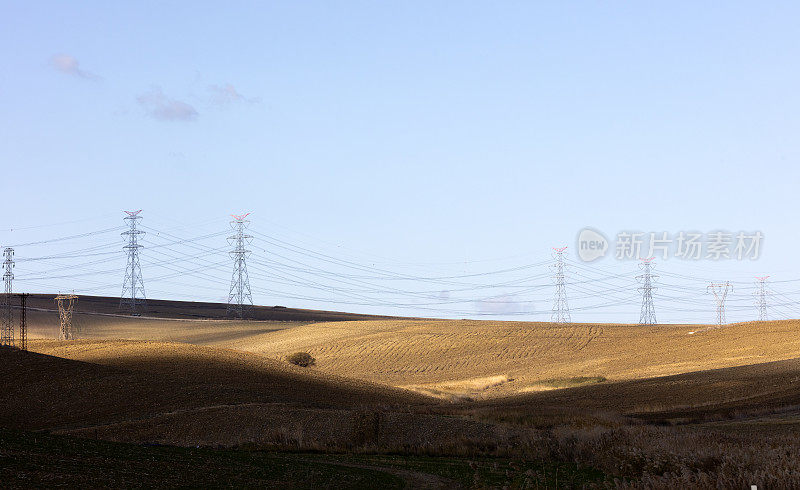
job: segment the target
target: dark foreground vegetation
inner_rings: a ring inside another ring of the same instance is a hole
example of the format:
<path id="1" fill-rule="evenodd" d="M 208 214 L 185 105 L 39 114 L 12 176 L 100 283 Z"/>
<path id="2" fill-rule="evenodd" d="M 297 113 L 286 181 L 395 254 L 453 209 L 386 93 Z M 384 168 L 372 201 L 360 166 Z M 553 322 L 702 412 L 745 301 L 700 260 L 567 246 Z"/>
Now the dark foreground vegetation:
<path id="1" fill-rule="evenodd" d="M 578 487 L 604 482 L 602 473 L 573 464 L 533 461 L 512 458 L 411 456 L 394 454 L 345 454 L 245 448 L 240 449 L 190 448 L 107 442 L 65 436 L 0 429 L 0 481 L 3 487 L 40 487 L 45 486 L 98 487 L 229 487 L 334 488 L 451 488 L 512 486 L 516 488 L 535 488 Z"/>

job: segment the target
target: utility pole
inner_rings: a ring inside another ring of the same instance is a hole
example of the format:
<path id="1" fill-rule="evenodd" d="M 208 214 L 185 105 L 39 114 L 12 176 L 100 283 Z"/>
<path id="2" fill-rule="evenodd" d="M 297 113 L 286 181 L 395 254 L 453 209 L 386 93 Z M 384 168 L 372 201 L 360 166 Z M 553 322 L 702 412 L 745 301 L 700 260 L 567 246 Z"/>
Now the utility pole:
<path id="1" fill-rule="evenodd" d="M 721 283 L 710 283 L 706 290 L 714 294 L 716 304 L 717 320 L 717 325 L 721 326 L 726 323 L 725 308 L 725 302 L 728 292 L 733 290 L 732 284 L 728 281 Z"/>
<path id="2" fill-rule="evenodd" d="M 54 298 L 58 305 L 60 324 L 60 333 L 59 340 L 74 340 L 72 325 L 72 316 L 74 305 L 77 301 L 78 297 L 73 294 L 64 295 L 60 294 Z"/>
<path id="3" fill-rule="evenodd" d="M 123 248 L 127 255 L 127 260 L 126 271 L 120 301 L 120 310 L 128 305 L 131 315 L 138 316 L 142 310 L 146 307 L 146 299 L 145 292 L 139 259 L 139 249 L 143 247 L 138 242 L 139 236 L 146 232 L 137 229 L 138 221 L 143 218 L 138 214 L 143 210 L 136 211 L 124 211 L 127 215 L 124 219 L 129 227 L 128 231 L 122 233 L 123 236 L 127 238 L 127 243 Z"/>
<path id="4" fill-rule="evenodd" d="M 3 273 L 4 287 L 2 319 L 2 324 L 0 332 L 0 345 L 14 347 L 14 330 L 12 304 L 12 287 L 14 262 L 13 258 L 14 252 L 13 248 L 8 247 L 4 249 Z"/>
<path id="5" fill-rule="evenodd" d="M 757 281 L 758 289 L 755 293 L 756 299 L 756 305 L 758 309 L 759 315 L 759 321 L 768 321 L 767 302 L 767 297 L 768 293 L 766 289 L 766 281 L 769 276 L 759 276 L 761 277 L 756 277 Z"/>
<path id="6" fill-rule="evenodd" d="M 234 247 L 230 254 L 234 261 L 234 265 L 231 285 L 229 295 L 227 309 L 228 314 L 232 313 L 241 318 L 243 318 L 247 309 L 253 305 L 253 303 L 246 263 L 246 257 L 250 254 L 250 250 L 246 250 L 246 245 L 252 241 L 252 236 L 245 233 L 247 227 L 250 222 L 245 218 L 251 213 L 247 213 L 243 215 L 231 215 L 234 220 L 230 222 L 231 226 L 234 230 L 234 235 L 228 237 L 228 242 Z"/>
<path id="7" fill-rule="evenodd" d="M 555 285 L 556 287 L 551 317 L 551 321 L 557 323 L 570 323 L 571 319 L 566 295 L 565 280 L 565 275 L 564 252 L 567 247 L 554 248 L 553 256 L 555 260 L 555 264 L 553 265 Z"/>
<path id="8" fill-rule="evenodd" d="M 642 294 L 642 302 L 639 325 L 650 325 L 657 324 L 656 316 L 653 303 L 652 292 L 655 289 L 652 285 L 652 279 L 659 277 L 652 274 L 652 268 L 654 264 L 652 263 L 653 257 L 642 259 L 639 265 L 643 273 L 636 278 L 643 283 L 639 290 Z"/>
<path id="9" fill-rule="evenodd" d="M 21 308 L 20 313 L 20 321 L 19 344 L 19 348 L 24 351 L 27 351 L 27 328 L 26 313 L 27 307 L 26 305 L 29 294 L 27 293 L 23 293 L 19 295 L 20 299 L 20 304 Z"/>

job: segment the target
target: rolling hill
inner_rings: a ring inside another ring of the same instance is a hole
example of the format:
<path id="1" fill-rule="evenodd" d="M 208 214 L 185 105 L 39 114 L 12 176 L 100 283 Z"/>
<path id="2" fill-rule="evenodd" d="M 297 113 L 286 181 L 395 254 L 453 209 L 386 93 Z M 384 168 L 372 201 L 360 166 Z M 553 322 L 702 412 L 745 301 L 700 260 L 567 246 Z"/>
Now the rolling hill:
<path id="1" fill-rule="evenodd" d="M 720 329 L 701 325 L 680 325 L 560 324 L 529 322 L 501 322 L 460 320 L 380 319 L 336 321 L 336 314 L 324 322 L 201 318 L 204 310 L 188 302 L 171 306 L 185 313 L 173 312 L 169 318 L 123 316 L 91 311 L 94 302 L 79 300 L 85 310 L 74 316 L 78 338 L 97 340 L 125 339 L 200 345 L 251 353 L 278 360 L 294 352 L 307 351 L 317 359 L 316 371 L 409 390 L 442 398 L 494 398 L 586 384 L 651 378 L 707 370 L 800 358 L 800 320 L 730 324 Z M 51 311 L 32 311 L 29 315 L 31 338 L 54 338 L 58 331 L 57 316 Z M 105 299 L 100 310 L 111 308 L 110 299 Z"/>
<path id="2" fill-rule="evenodd" d="M 342 312 L 291 308 L 280 306 L 260 306 L 256 305 L 248 309 L 247 320 L 305 322 L 342 321 L 355 320 L 384 319 L 393 317 Z M 148 299 L 146 307 L 141 316 L 159 318 L 206 319 L 229 319 L 226 303 L 197 302 L 170 300 Z M 75 313 L 97 313 L 111 315 L 129 316 L 125 309 L 120 309 L 120 297 L 113 297 L 80 295 L 75 307 Z M 28 307 L 34 310 L 57 311 L 53 294 L 31 294 L 28 299 Z"/>
<path id="3" fill-rule="evenodd" d="M 120 441 L 186 445 L 284 444 L 290 441 L 310 447 L 346 447 L 372 440 L 387 444 L 452 444 L 470 437 L 503 439 L 509 433 L 491 425 L 424 412 L 439 401 L 416 393 L 301 368 L 254 354 L 208 347 L 140 341 L 82 341 L 64 342 L 33 340 L 30 347 L 38 352 L 3 351 L 0 356 L 0 377 L 16 381 L 0 394 L 4 413 L 0 426 L 11 429 L 48 430 L 57 433 Z"/>
<path id="4" fill-rule="evenodd" d="M 190 311 L 165 318 L 84 311 L 75 314 L 78 341 L 56 342 L 57 315 L 42 308 L 30 312 L 31 352 L 0 351 L 0 378 L 13 381 L 0 394 L 0 438 L 43 456 L 48 450 L 34 438 L 1 431 L 38 430 L 69 438 L 51 442 L 72 447 L 84 438 L 117 442 L 309 451 L 436 456 L 436 466 L 455 456 L 468 473 L 460 476 L 469 484 L 475 456 L 521 458 L 504 471 L 488 463 L 484 466 L 518 481 L 553 482 L 547 465 L 568 463 L 575 473 L 586 464 L 592 479 L 621 475 L 651 487 L 742 486 L 756 481 L 767 487 L 800 480 L 797 468 L 800 424 L 800 320 L 733 324 L 718 328 L 701 325 L 663 325 L 569 324 L 380 318 L 318 321 L 238 320 L 204 317 L 202 312 Z M 309 352 L 318 360 L 313 368 L 299 368 L 285 363 L 284 356 L 297 351 Z M 430 482 L 427 470 L 413 473 L 416 484 Z M 526 461 L 547 461 L 540 474 L 528 467 Z M 102 445 L 104 452 L 137 451 Z M 302 469 L 307 453 L 291 463 Z M 340 463 L 349 468 L 363 468 L 363 463 Z"/>
<path id="5" fill-rule="evenodd" d="M 308 324 L 225 342 L 228 347 L 276 357 L 295 351 L 307 351 L 315 357 L 320 370 L 440 396 L 498 397 L 594 382 L 641 379 L 800 357 L 800 320 L 733 324 L 720 329 L 693 325 L 664 325 L 654 326 L 595 324 L 577 324 L 561 325 L 545 323 L 424 320 L 386 320 Z"/>

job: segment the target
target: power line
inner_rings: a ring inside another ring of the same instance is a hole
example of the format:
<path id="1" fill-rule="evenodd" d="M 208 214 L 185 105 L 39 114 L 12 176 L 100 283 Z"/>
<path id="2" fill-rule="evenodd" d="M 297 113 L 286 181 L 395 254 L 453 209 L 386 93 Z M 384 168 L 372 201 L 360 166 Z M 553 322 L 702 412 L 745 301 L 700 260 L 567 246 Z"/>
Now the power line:
<path id="1" fill-rule="evenodd" d="M 657 324 L 656 316 L 653 302 L 652 291 L 655 289 L 652 285 L 652 279 L 659 277 L 651 273 L 652 263 L 653 258 L 642 259 L 640 264 L 643 274 L 636 277 L 643 283 L 639 290 L 642 294 L 642 302 L 639 325 L 650 325 Z"/>
<path id="2" fill-rule="evenodd" d="M 143 309 L 146 307 L 146 298 L 139 258 L 139 250 L 143 247 L 138 242 L 139 236 L 144 234 L 144 231 L 137 229 L 138 221 L 143 218 L 140 216 L 141 210 L 136 211 L 124 211 L 128 215 L 124 217 L 129 229 L 121 234 L 128 239 L 127 243 L 123 248 L 127 254 L 127 262 L 126 269 L 120 301 L 120 309 L 127 305 L 130 309 L 131 315 L 138 315 L 137 306 Z"/>
<path id="3" fill-rule="evenodd" d="M 74 306 L 78 298 L 75 294 L 63 294 L 59 293 L 55 298 L 58 307 L 60 324 L 60 340 L 73 340 L 74 338 L 72 326 L 72 317 Z"/>
<path id="4" fill-rule="evenodd" d="M 726 323 L 725 302 L 729 291 L 733 290 L 732 284 L 728 281 L 721 283 L 710 283 L 706 290 L 709 291 L 714 295 L 716 304 L 716 313 L 717 325 L 721 326 Z"/>
<path id="5" fill-rule="evenodd" d="M 759 321 L 768 321 L 767 300 L 767 296 L 766 281 L 769 276 L 760 276 L 756 277 L 757 281 L 758 290 L 755 294 L 757 299 L 756 304 L 758 311 L 759 317 Z"/>
<path id="6" fill-rule="evenodd" d="M 61 237 L 53 239 L 37 241 L 19 244 L 10 245 L 10 247 L 19 248 L 29 246 L 48 244 L 51 243 L 68 240 L 87 237 L 96 235 L 120 230 L 123 227 L 116 227 L 80 234 Z"/>
<path id="7" fill-rule="evenodd" d="M 249 223 L 245 218 L 251 213 L 247 213 L 243 215 L 230 215 L 235 219 L 230 223 L 235 232 L 235 234 L 227 239 L 235 248 L 229 253 L 234 260 L 234 266 L 232 279 L 229 293 L 227 310 L 236 314 L 239 318 L 243 318 L 248 308 L 253 305 L 252 296 L 247 268 L 246 259 L 250 252 L 245 246 L 252 241 L 252 236 L 245 233 L 245 230 Z"/>
<path id="8" fill-rule="evenodd" d="M 20 321 L 19 344 L 19 348 L 24 351 L 27 351 L 27 299 L 30 295 L 27 293 L 23 293 L 19 295 L 20 299 Z"/>
<path id="9" fill-rule="evenodd" d="M 561 247 L 559 248 L 553 248 L 554 252 L 553 255 L 555 259 L 554 270 L 554 276 L 556 289 L 555 291 L 554 300 L 551 317 L 551 320 L 557 323 L 571 323 L 570 313 L 566 295 L 565 278 L 564 252 L 567 247 Z"/>
<path id="10" fill-rule="evenodd" d="M 0 345 L 14 347 L 14 327 L 12 309 L 12 288 L 14 261 L 14 249 L 10 247 L 4 248 L 3 276 L 4 284 L 3 311 L 2 326 L 0 326 Z"/>
<path id="11" fill-rule="evenodd" d="M 630 284 L 631 270 L 619 271 L 617 265 L 589 264 L 573 261 L 564 251 L 561 282 L 555 275 L 556 292 L 552 308 L 535 308 L 536 303 L 547 302 L 545 290 L 554 284 L 543 279 L 548 273 L 544 262 L 499 267 L 495 270 L 481 270 L 482 266 L 423 271 L 398 265 L 376 266 L 369 258 L 331 255 L 247 229 L 271 250 L 268 255 L 246 251 L 244 265 L 249 293 L 242 289 L 243 305 L 253 304 L 253 295 L 297 300 L 299 307 L 308 307 L 308 302 L 385 308 L 411 309 L 442 314 L 497 316 L 543 315 L 549 312 L 554 322 L 558 320 L 558 303 L 563 303 L 563 316 L 587 312 L 606 315 L 622 309 L 631 314 L 640 306 L 640 320 L 655 322 L 654 300 L 655 286 L 652 271 L 648 299 L 644 267 L 639 276 L 638 294 Z M 147 230 L 148 241 L 141 235 L 134 244 L 153 252 L 159 260 L 150 260 L 136 269 L 135 276 L 141 281 L 143 269 L 148 274 L 148 281 L 184 285 L 211 291 L 225 283 L 224 270 L 212 257 L 222 249 L 208 244 L 223 232 L 199 236 L 181 237 L 145 226 L 139 221 L 135 230 Z M 116 269 L 101 265 L 118 259 L 108 245 L 97 239 L 100 245 L 69 247 L 68 251 L 40 256 L 17 257 L 17 262 L 26 266 L 14 279 L 26 285 L 45 284 L 54 290 L 63 288 L 61 281 L 77 282 L 84 288 L 79 291 L 103 291 L 112 286 L 107 278 Z M 669 282 L 658 282 L 661 315 L 673 319 L 677 312 L 694 314 L 704 311 L 698 283 L 708 280 L 694 275 L 692 270 L 660 272 Z M 723 314 L 754 315 L 750 293 L 760 294 L 757 285 L 737 287 L 738 295 L 731 288 L 725 295 Z M 797 315 L 800 311 L 796 297 L 800 291 L 791 290 L 773 293 L 780 300 L 769 302 L 771 315 Z M 235 312 L 238 308 L 236 247 L 231 252 L 235 267 L 227 297 Z M 26 246 L 99 236 L 107 229 L 21 245 Z M 482 305 L 505 297 L 501 303 L 520 305 L 515 309 L 484 310 Z M 137 281 L 142 290 L 134 292 L 134 301 L 145 299 L 143 282 Z M 769 283 L 792 285 L 800 279 L 784 279 Z M 152 267 L 163 267 L 165 273 L 156 274 L 148 272 Z M 768 285 L 764 290 L 768 300 L 773 291 Z M 120 300 L 130 300 L 129 288 Z M 272 288 L 263 287 L 267 282 L 277 285 Z M 129 267 L 131 253 L 126 247 Z M 244 248 L 251 243 L 248 235 Z"/>

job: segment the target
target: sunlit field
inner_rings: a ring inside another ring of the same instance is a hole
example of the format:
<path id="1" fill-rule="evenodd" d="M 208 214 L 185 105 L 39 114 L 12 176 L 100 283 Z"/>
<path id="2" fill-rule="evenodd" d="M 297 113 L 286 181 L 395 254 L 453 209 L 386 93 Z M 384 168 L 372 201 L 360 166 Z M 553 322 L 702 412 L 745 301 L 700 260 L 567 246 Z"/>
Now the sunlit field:
<path id="1" fill-rule="evenodd" d="M 64 439 L 33 439 L 16 432 L 3 433 L 12 448 L 11 462 L 22 453 L 42 451 L 40 444 L 75 445 L 85 438 L 128 444 L 154 444 L 190 448 L 218 448 L 220 458 L 232 457 L 231 449 L 255 451 L 251 457 L 270 465 L 276 457 L 289 466 L 320 459 L 307 451 L 334 454 L 343 451 L 360 457 L 322 459 L 358 482 L 360 472 L 376 472 L 398 485 L 458 486 L 482 478 L 513 482 L 521 486 L 604 486 L 743 485 L 754 480 L 766 485 L 799 479 L 796 454 L 800 435 L 800 321 L 783 321 L 734 324 L 719 328 L 700 325 L 641 326 L 397 319 L 307 322 L 136 317 L 82 312 L 74 320 L 80 328 L 75 341 L 54 341 L 57 318 L 52 310 L 32 313 L 30 351 L 2 357 L 4 378 L 20 380 L 2 393 L 6 429 L 44 431 Z M 316 361 L 309 367 L 294 366 L 286 360 L 294 352 L 308 352 Z M 99 444 L 90 447 L 116 454 L 132 448 Z M 422 458 L 410 468 L 389 454 Z M 270 456 L 290 449 L 295 456 Z M 495 464 L 508 466 L 498 473 Z"/>

